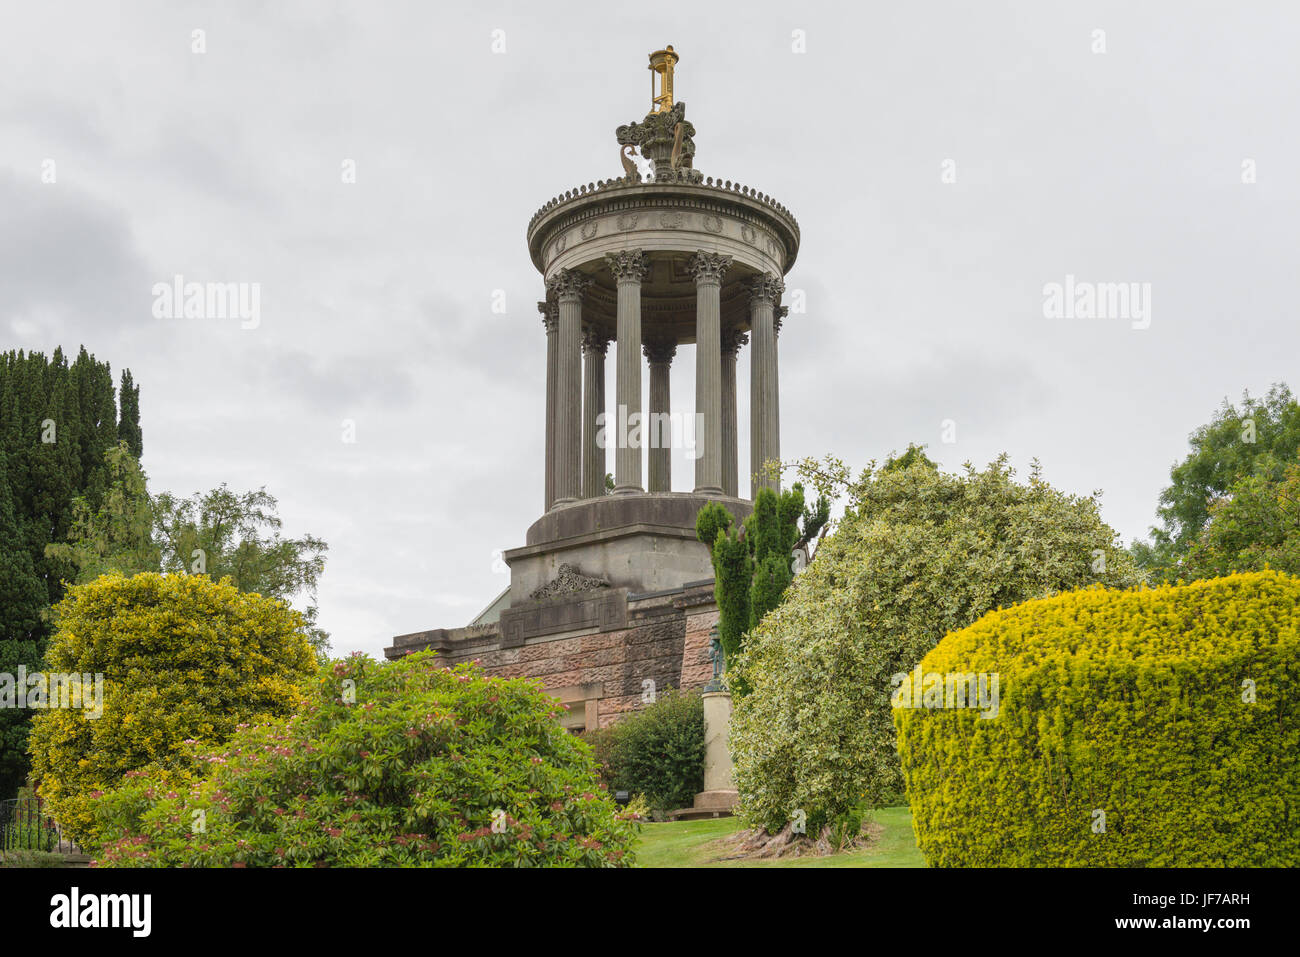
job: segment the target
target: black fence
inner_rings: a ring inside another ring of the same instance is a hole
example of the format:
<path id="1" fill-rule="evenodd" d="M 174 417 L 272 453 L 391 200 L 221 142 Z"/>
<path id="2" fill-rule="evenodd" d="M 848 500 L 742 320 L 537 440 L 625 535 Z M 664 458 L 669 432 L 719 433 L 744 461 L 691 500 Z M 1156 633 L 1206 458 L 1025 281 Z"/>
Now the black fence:
<path id="1" fill-rule="evenodd" d="M 22 797 L 0 801 L 0 855 L 14 851 L 40 851 L 67 854 L 75 850 L 71 841 L 62 838 L 53 819 L 44 813 L 40 799 L 33 797 Z"/>

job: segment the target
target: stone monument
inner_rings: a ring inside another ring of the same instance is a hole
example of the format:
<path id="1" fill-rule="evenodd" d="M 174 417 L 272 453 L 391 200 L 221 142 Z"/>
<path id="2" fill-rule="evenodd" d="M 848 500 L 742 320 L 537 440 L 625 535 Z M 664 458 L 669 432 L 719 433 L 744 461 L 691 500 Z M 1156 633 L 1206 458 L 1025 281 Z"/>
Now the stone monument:
<path id="1" fill-rule="evenodd" d="M 452 663 L 477 658 L 490 674 L 537 677 L 569 707 L 567 722 L 575 732 L 600 727 L 641 706 L 664 687 L 701 688 L 712 678 L 708 632 L 717 619 L 710 556 L 695 534 L 696 515 L 707 501 L 720 502 L 740 521 L 751 512 L 754 491 L 777 485 L 762 466 L 780 457 L 777 343 L 782 317 L 783 278 L 795 261 L 801 236 L 793 214 L 769 195 L 732 181 L 705 176 L 695 168 L 696 130 L 672 90 L 678 55 L 671 46 L 650 54 L 651 108 L 645 118 L 615 130 L 624 175 L 575 187 L 545 203 L 527 225 L 528 252 L 542 279 L 539 305 L 545 337 L 543 512 L 525 534 L 523 546 L 504 552 L 511 586 L 468 626 L 397 636 L 385 654 L 392 659 L 422 649 L 436 649 Z M 694 447 L 679 450 L 695 457 L 693 487 L 675 490 L 671 482 L 674 413 L 669 386 L 670 365 L 682 348 L 696 350 Z M 749 482 L 743 489 L 738 464 L 737 361 L 747 344 L 751 369 Z M 615 419 L 606 423 L 606 355 L 613 344 Z M 638 153 L 651 164 L 652 175 L 642 178 L 634 161 Z M 642 374 L 649 374 L 649 408 L 642 407 Z"/>

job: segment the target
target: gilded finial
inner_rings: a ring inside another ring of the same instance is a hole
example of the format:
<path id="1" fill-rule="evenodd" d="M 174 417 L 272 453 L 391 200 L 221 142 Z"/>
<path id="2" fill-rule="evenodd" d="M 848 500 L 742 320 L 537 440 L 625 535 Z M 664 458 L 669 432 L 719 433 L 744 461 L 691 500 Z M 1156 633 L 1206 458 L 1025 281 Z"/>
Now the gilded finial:
<path id="1" fill-rule="evenodd" d="M 680 58 L 669 44 L 666 49 L 655 51 L 649 55 L 649 68 L 652 73 L 652 113 L 670 112 L 674 105 L 673 82 L 674 67 Z"/>

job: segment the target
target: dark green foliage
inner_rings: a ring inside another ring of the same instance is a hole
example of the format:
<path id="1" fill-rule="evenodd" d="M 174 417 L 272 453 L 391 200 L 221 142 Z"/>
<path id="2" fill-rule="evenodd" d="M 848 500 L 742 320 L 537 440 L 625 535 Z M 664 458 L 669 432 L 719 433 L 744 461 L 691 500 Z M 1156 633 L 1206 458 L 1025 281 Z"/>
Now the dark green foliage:
<path id="1" fill-rule="evenodd" d="M 758 624 L 767 613 L 778 606 L 794 575 L 794 549 L 807 548 L 829 520 L 829 501 L 824 495 L 806 509 L 803 487 L 798 484 L 779 494 L 769 489 L 761 489 L 754 500 L 754 509 L 740 530 L 733 530 L 733 516 L 719 503 L 706 503 L 697 517 L 697 538 L 710 548 L 715 575 L 715 596 L 719 610 L 719 637 L 729 660 L 739 653 L 745 633 Z M 731 690 L 743 694 L 742 686 Z"/>
<path id="2" fill-rule="evenodd" d="M 588 736 L 602 769 L 602 776 L 612 791 L 625 790 L 631 795 L 644 795 L 653 810 L 661 814 L 679 808 L 691 806 L 695 794 L 703 790 L 704 736 L 703 702 L 699 693 L 680 693 L 670 688 L 646 707 L 623 718 L 613 725 Z"/>
<path id="3" fill-rule="evenodd" d="M 122 381 L 131 391 L 120 424 L 110 365 L 96 360 L 83 348 L 71 364 L 59 348 L 51 355 L 13 351 L 0 354 L 0 671 L 15 669 L 18 663 L 37 669 L 50 628 L 47 609 L 63 597 L 63 580 L 74 577 L 76 569 L 63 558 L 46 555 L 46 545 L 65 542 L 71 526 L 75 499 L 82 499 L 96 510 L 109 483 L 104 453 L 117 445 L 120 426 L 125 423 L 138 454 L 140 439 L 138 423 L 138 390 L 127 372 Z M 0 711 L 0 797 L 8 797 L 25 773 L 26 710 Z"/>
<path id="4" fill-rule="evenodd" d="M 1136 542 L 1131 551 L 1138 564 L 1157 578 L 1172 580 L 1185 576 L 1181 564 L 1207 524 L 1213 503 L 1229 493 L 1235 484 L 1256 474 L 1271 483 L 1280 480 L 1283 469 L 1295 462 L 1300 445 L 1300 408 L 1286 384 L 1275 384 L 1264 399 L 1257 399 L 1244 392 L 1240 408 L 1225 400 L 1215 417 L 1190 436 L 1191 453 L 1171 470 L 1171 485 L 1161 494 L 1158 512 L 1163 527 L 1152 530 L 1152 543 Z"/>
<path id="5" fill-rule="evenodd" d="M 134 384 L 130 370 L 124 370 L 122 377 L 119 396 L 120 408 L 120 416 L 118 424 L 118 437 L 120 441 L 126 442 L 128 450 L 135 459 L 139 460 L 142 456 L 142 431 L 139 421 L 139 387 Z"/>

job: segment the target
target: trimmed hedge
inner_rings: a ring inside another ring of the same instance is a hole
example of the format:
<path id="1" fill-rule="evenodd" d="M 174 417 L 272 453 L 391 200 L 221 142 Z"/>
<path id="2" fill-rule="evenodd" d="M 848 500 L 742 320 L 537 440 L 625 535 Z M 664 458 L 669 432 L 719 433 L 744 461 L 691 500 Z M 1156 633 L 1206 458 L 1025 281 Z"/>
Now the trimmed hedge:
<path id="1" fill-rule="evenodd" d="M 976 709 L 895 707 L 898 742 L 919 847 L 932 866 L 1297 866 L 1300 860 L 1300 580 L 1267 570 L 1157 589 L 1076 591 L 994 612 L 945 638 L 920 664 L 923 674 L 987 673 L 999 676 L 999 714 L 984 719 Z"/>

